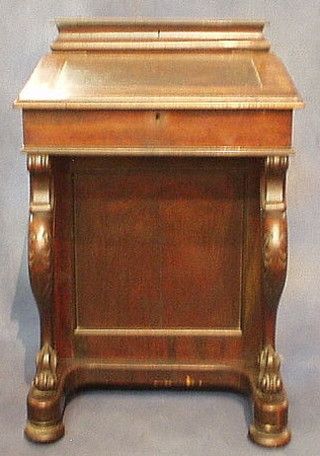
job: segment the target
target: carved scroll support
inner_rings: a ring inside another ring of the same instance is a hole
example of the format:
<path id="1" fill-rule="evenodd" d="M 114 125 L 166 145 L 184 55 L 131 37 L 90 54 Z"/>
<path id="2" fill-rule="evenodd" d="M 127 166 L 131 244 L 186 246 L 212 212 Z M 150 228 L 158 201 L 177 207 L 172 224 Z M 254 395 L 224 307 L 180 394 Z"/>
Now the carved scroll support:
<path id="1" fill-rule="evenodd" d="M 45 155 L 28 156 L 28 169 L 30 173 L 30 207 L 29 230 L 29 273 L 31 285 L 38 307 L 40 315 L 41 327 L 41 345 L 47 344 L 52 345 L 52 315 L 53 293 L 53 209 L 54 205 L 53 196 L 52 168 L 49 156 Z"/>
<path id="2" fill-rule="evenodd" d="M 274 447 L 286 445 L 290 441 L 291 435 L 287 427 L 288 403 L 280 372 L 280 358 L 275 349 L 275 331 L 277 311 L 286 278 L 287 262 L 287 228 L 285 191 L 286 181 L 286 173 L 288 165 L 288 157 L 269 156 L 265 160 L 265 164 L 261 181 L 262 265 L 262 307 L 264 326 L 264 331 L 262 339 L 262 350 L 258 358 L 257 369 L 258 373 L 253 386 L 254 412 L 254 422 L 249 431 L 250 438 L 255 442 L 264 446 Z"/>
<path id="3" fill-rule="evenodd" d="M 53 244 L 54 236 L 54 201 L 52 167 L 49 155 L 29 155 L 28 160 L 28 169 L 30 173 L 30 208 L 29 231 L 29 273 L 32 290 L 39 310 L 41 325 L 41 346 L 36 359 L 36 373 L 28 397 L 28 418 L 25 433 L 28 439 L 38 442 L 47 442 L 54 441 L 63 436 L 64 432 L 64 426 L 62 422 L 63 396 L 58 384 L 57 367 L 57 354 L 54 348 L 55 344 L 53 333 L 53 310 L 54 258 Z"/>
<path id="4" fill-rule="evenodd" d="M 262 180 L 261 198 L 263 245 L 262 253 L 263 261 L 262 290 L 263 309 L 264 313 L 265 329 L 263 346 L 270 345 L 274 347 L 276 317 L 278 306 L 285 282 L 287 266 L 287 230 L 286 207 L 285 193 L 286 173 L 288 165 L 288 157 L 275 157 L 266 158 L 264 173 Z"/>
<path id="5" fill-rule="evenodd" d="M 33 385 L 36 388 L 40 391 L 54 391 L 56 387 L 56 370 L 57 358 L 54 350 L 53 329 L 53 282 L 54 278 L 53 255 L 53 240 L 54 236 L 53 219 L 54 203 L 53 188 L 52 167 L 49 155 L 33 155 L 28 157 L 28 169 L 30 173 L 30 209 L 29 232 L 29 272 L 31 285 L 39 310 L 41 325 L 41 349 L 36 359 L 37 370 Z"/>

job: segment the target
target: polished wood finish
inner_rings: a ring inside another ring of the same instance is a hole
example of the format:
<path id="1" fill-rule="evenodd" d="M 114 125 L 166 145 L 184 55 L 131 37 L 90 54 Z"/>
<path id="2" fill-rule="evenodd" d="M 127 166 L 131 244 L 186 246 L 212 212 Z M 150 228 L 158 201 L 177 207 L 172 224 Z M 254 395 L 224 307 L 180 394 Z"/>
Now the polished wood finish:
<path id="1" fill-rule="evenodd" d="M 32 111 L 26 110 L 24 114 L 24 144 L 34 147 L 56 147 L 63 148 L 76 147 L 80 149 L 84 147 L 133 147 L 168 147 L 172 148 L 191 147 L 248 147 L 285 148 L 291 146 L 291 135 L 292 115 L 290 111 L 246 111 L 180 111 L 149 111 L 143 110 L 135 111 L 121 110 L 103 111 L 94 111 L 70 110 L 67 117 L 64 111 Z"/>
<path id="2" fill-rule="evenodd" d="M 52 46 L 53 52 L 43 58 L 16 101 L 16 106 L 23 108 L 24 146 L 31 178 L 29 241 L 29 264 L 31 284 L 39 310 L 41 325 L 41 344 L 36 360 L 36 374 L 28 396 L 28 421 L 25 433 L 34 442 L 50 442 L 64 436 L 62 420 L 65 398 L 68 393 L 81 387 L 98 385 L 168 388 L 232 388 L 251 396 L 254 404 L 254 420 L 248 435 L 258 444 L 271 447 L 285 445 L 290 439 L 287 423 L 288 403 L 280 372 L 280 360 L 275 348 L 276 315 L 285 280 L 287 263 L 287 233 L 285 183 L 288 158 L 292 153 L 292 110 L 303 105 L 281 62 L 269 52 L 269 44 L 262 34 L 263 22 L 205 21 L 129 21 L 85 19 L 57 21 L 59 36 Z"/>
<path id="3" fill-rule="evenodd" d="M 174 22 L 125 22 L 110 20 L 98 20 L 94 21 L 78 20 L 72 21 L 58 21 L 59 37 L 52 46 L 54 52 L 43 57 L 16 101 L 17 106 L 27 109 L 131 109 L 184 109 L 283 109 L 288 110 L 301 107 L 302 103 L 285 68 L 276 56 L 268 52 L 269 44 L 262 35 L 263 22 L 204 21 L 195 23 L 182 21 Z"/>
<path id="4" fill-rule="evenodd" d="M 52 44 L 51 48 L 56 51 L 96 51 L 119 50 L 173 50 L 178 51 L 182 49 L 195 50 L 209 49 L 214 50 L 244 50 L 248 49 L 261 50 L 268 50 L 270 45 L 263 35 L 264 21 L 258 21 L 201 20 L 196 21 L 176 20 L 172 22 L 165 20 L 139 20 L 103 19 L 98 20 L 92 19 L 71 20 L 60 19 L 56 21 L 59 32 L 57 40 Z"/>

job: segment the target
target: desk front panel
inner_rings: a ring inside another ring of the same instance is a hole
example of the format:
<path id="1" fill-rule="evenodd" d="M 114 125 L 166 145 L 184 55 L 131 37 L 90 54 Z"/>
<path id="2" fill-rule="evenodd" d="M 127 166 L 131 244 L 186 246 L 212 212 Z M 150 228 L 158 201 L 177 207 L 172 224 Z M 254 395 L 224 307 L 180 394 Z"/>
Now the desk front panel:
<path id="1" fill-rule="evenodd" d="M 260 225 L 259 202 L 260 161 L 249 159 L 125 157 L 75 158 L 55 158 L 56 190 L 56 316 L 58 339 L 62 352 L 72 352 L 82 357 L 132 361 L 148 360 L 201 362 L 242 357 L 243 340 L 260 327 L 253 314 L 259 312 L 259 286 L 257 279 L 260 263 Z"/>
<path id="2" fill-rule="evenodd" d="M 246 147 L 283 148 L 291 146 L 292 111 L 272 110 L 179 110 L 172 111 L 164 110 L 112 110 L 108 111 L 98 110 L 60 110 L 24 110 L 24 145 L 31 147 L 55 147 L 59 148 L 76 147 L 188 147 Z"/>

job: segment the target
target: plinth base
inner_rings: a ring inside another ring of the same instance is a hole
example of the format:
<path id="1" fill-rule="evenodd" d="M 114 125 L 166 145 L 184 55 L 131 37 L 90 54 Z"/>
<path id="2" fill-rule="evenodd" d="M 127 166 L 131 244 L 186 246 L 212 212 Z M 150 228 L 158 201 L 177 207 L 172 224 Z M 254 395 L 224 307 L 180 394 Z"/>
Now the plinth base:
<path id="1" fill-rule="evenodd" d="M 285 445 L 290 441 L 291 434 L 287 428 L 287 421 L 288 403 L 284 389 L 275 394 L 267 394 L 256 388 L 258 371 L 245 367 L 242 363 L 205 365 L 197 364 L 157 364 L 151 363 L 137 364 L 95 363 L 84 360 L 61 359 L 57 371 L 55 390 L 49 391 L 42 391 L 32 386 L 28 398 L 28 419 L 25 431 L 26 437 L 33 442 L 48 443 L 56 441 L 64 435 L 63 415 L 66 396 L 72 392 L 87 387 L 101 386 L 110 387 L 139 387 L 199 389 L 224 388 L 236 390 L 247 395 L 252 398 L 254 405 L 254 421 L 249 430 L 249 435 L 252 441 L 260 445 L 268 447 L 277 447 Z M 130 373 L 130 382 L 127 380 Z"/>
<path id="2" fill-rule="evenodd" d="M 279 433 L 265 432 L 258 429 L 253 425 L 249 428 L 249 438 L 254 442 L 259 445 L 267 447 L 278 447 L 283 446 L 289 443 L 291 439 L 291 432 L 286 428 Z"/>
<path id="3" fill-rule="evenodd" d="M 63 437 L 65 432 L 64 424 L 61 422 L 57 423 L 54 425 L 46 425 L 38 423 L 34 423 L 28 420 L 25 429 L 25 436 L 31 441 L 38 443 L 50 443 L 55 441 Z"/>

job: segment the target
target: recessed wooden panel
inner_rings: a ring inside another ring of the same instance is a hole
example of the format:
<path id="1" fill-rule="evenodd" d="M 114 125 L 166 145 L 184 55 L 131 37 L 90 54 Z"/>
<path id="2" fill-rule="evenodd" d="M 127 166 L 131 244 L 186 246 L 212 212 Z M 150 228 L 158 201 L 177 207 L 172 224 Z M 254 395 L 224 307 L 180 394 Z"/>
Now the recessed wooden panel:
<path id="1" fill-rule="evenodd" d="M 225 169 L 211 161 L 206 162 L 194 160 L 180 161 L 158 159 L 130 161 L 130 166 L 121 160 L 106 162 L 102 169 L 91 167 L 90 171 L 76 171 L 74 177 L 75 199 L 74 213 L 76 230 L 75 248 L 76 258 L 76 294 L 78 327 L 91 329 L 116 328 L 152 328 L 156 329 L 193 328 L 240 328 L 242 239 L 243 235 L 245 178 L 244 171 Z M 96 306 L 88 306 L 93 301 Z"/>

